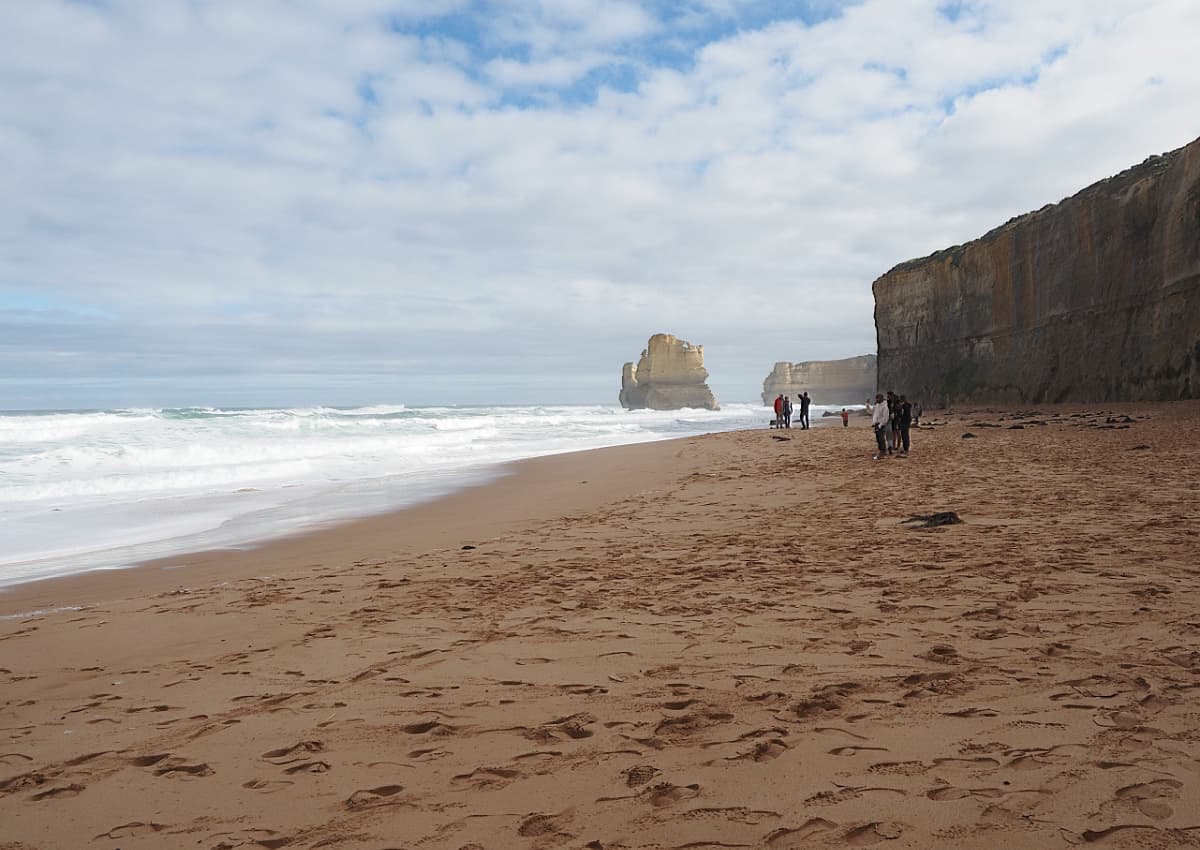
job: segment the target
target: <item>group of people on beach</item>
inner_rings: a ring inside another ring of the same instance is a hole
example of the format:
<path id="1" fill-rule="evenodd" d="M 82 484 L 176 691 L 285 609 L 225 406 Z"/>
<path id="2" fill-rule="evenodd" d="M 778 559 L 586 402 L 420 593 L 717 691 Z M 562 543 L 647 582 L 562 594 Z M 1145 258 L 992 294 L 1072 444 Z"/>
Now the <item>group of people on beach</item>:
<path id="1" fill-rule="evenodd" d="M 919 424 L 920 406 L 911 404 L 904 395 L 889 391 L 885 394 L 876 393 L 874 404 L 868 399 L 866 403 L 867 412 L 871 414 L 873 428 L 877 443 L 877 453 L 873 455 L 873 461 L 889 455 L 907 456 L 910 448 L 910 427 Z"/>
<path id="2" fill-rule="evenodd" d="M 794 407 L 789 396 L 781 394 L 774 401 L 775 418 L 772 422 L 772 427 L 785 428 L 791 428 L 791 424 Z M 811 400 L 808 394 L 805 390 L 797 396 L 800 408 L 799 420 L 799 428 L 804 429 L 809 429 L 809 411 Z"/>

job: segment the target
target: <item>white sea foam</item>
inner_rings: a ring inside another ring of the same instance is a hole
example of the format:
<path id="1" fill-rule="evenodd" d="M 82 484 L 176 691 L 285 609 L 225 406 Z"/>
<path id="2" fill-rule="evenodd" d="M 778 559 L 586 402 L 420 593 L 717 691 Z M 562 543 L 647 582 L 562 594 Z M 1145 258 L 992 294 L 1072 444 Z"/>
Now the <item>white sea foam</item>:
<path id="1" fill-rule="evenodd" d="M 207 547 L 242 544 L 325 522 L 389 510 L 451 490 L 486 475 L 499 463 L 524 457 L 764 425 L 766 413 L 759 405 L 728 405 L 720 411 L 627 412 L 611 406 L 446 407 L 420 408 L 383 404 L 349 409 L 321 407 L 281 409 L 132 409 L 80 412 L 0 413 L 0 586 L 58 574 L 122 566 L 144 559 Z"/>

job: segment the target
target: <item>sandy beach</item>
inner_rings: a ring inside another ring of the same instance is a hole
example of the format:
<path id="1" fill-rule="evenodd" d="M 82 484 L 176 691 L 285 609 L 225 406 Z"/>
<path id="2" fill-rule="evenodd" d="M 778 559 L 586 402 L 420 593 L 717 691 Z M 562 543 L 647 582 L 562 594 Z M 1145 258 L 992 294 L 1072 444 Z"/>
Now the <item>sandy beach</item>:
<path id="1" fill-rule="evenodd" d="M 914 433 L 911 457 L 871 462 L 874 441 L 865 419 L 802 430 L 735 432 L 522 461 L 497 481 L 412 509 L 242 551 L 199 553 L 138 567 L 16 587 L 0 595 L 0 842 L 2 850 L 181 848 L 588 848 L 1008 848 L 1200 846 L 1200 463 L 1195 446 L 1200 402 L 934 411 Z M 962 523 L 922 529 L 904 519 L 953 510 Z"/>

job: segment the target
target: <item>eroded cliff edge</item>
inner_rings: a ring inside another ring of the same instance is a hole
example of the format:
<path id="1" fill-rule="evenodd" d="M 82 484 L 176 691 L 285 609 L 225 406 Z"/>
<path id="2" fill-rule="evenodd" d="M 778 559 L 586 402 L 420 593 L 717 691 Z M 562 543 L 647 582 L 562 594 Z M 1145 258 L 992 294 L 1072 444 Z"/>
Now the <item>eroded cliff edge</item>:
<path id="1" fill-rule="evenodd" d="M 1062 202 L 1019 217 L 972 242 L 898 265 L 873 283 L 880 385 L 930 404 L 959 402 L 1037 402 L 1180 399 L 1200 396 L 1200 138 L 1185 147 L 1145 162 L 1089 187 Z"/>
<path id="2" fill-rule="evenodd" d="M 703 346 L 692 344 L 673 335 L 660 333 L 652 336 L 636 365 L 631 362 L 624 364 L 619 402 L 627 409 L 639 409 L 670 410 L 688 408 L 718 409 L 717 402 L 706 382 L 708 375 L 703 362 Z"/>
<path id="3" fill-rule="evenodd" d="M 814 403 L 827 405 L 846 404 L 858 404 L 876 392 L 877 355 L 871 354 L 831 361 L 777 362 L 768 376 L 764 379 L 762 397 L 764 404 L 770 406 L 779 393 L 791 397 L 807 390 Z"/>

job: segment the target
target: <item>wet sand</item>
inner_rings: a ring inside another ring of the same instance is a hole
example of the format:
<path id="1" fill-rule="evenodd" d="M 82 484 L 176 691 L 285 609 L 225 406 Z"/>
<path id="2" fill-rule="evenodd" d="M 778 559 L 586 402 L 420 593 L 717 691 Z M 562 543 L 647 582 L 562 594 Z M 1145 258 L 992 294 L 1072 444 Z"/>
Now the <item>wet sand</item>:
<path id="1" fill-rule="evenodd" d="M 0 595 L 0 615 L 68 607 L 77 609 L 0 620 L 0 848 L 565 848 L 846 847 L 928 848 L 1200 846 L 1200 467 L 1195 449 L 1200 403 L 1190 403 L 936 412 L 915 433 L 911 457 L 871 462 L 874 441 L 864 420 L 810 430 L 738 432 L 538 459 L 513 466 L 511 475 L 431 504 L 246 551 L 200 553 L 140 567 L 18 587 Z M 954 510 L 964 522 L 924 530 L 903 519 Z"/>

